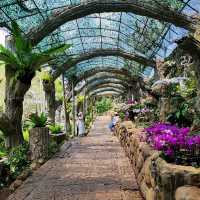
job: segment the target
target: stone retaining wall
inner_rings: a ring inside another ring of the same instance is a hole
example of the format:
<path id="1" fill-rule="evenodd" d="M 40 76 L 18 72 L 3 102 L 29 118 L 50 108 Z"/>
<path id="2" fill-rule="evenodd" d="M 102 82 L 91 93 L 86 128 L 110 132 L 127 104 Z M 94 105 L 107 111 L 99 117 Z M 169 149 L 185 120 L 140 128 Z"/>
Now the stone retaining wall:
<path id="1" fill-rule="evenodd" d="M 159 152 L 153 149 L 146 143 L 140 141 L 140 134 L 143 129 L 135 128 L 132 122 L 123 122 L 122 124 L 118 124 L 115 129 L 115 134 L 119 139 L 122 146 L 124 147 L 126 155 L 128 156 L 135 171 L 135 174 L 142 193 L 146 200 L 200 200 L 200 168 L 196 168 L 188 166 L 181 166 L 168 163 L 159 157 Z M 183 186 L 187 187 L 187 190 L 183 190 Z"/>

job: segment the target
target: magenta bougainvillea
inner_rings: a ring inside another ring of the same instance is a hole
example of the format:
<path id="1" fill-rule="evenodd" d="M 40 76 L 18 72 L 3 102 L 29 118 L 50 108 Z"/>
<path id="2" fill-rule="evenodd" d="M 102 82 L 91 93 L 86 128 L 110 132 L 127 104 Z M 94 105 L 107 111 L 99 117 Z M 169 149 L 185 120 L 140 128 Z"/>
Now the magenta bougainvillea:
<path id="1" fill-rule="evenodd" d="M 133 104 L 137 103 L 137 101 L 130 99 L 127 101 L 127 104 Z"/>
<path id="2" fill-rule="evenodd" d="M 199 165 L 200 159 L 200 135 L 196 135 L 192 136 L 190 134 L 190 129 L 188 128 L 180 128 L 175 125 L 173 125 L 166 123 L 156 123 L 151 126 L 145 129 L 145 138 L 142 138 L 148 143 L 155 149 L 161 151 L 164 156 L 170 160 L 175 162 L 178 164 L 190 164 Z"/>

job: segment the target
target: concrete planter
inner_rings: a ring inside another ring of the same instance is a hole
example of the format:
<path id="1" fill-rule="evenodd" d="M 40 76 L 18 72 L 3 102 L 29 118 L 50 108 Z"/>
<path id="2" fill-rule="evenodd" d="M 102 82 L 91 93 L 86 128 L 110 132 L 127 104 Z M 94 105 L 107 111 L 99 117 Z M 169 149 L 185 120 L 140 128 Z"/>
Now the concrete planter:
<path id="1" fill-rule="evenodd" d="M 57 144 L 61 144 L 65 139 L 66 141 L 66 137 L 67 138 L 65 133 L 63 132 L 59 132 L 61 133 L 55 134 L 49 133 L 51 139 L 55 141 Z"/>
<path id="2" fill-rule="evenodd" d="M 126 155 L 128 156 L 135 171 L 135 174 L 142 193 L 146 200 L 183 200 L 180 193 L 184 192 L 179 188 L 187 187 L 187 194 L 189 190 L 190 192 L 186 196 L 190 196 L 189 200 L 195 200 L 196 197 L 192 197 L 200 192 L 200 168 L 196 168 L 189 166 L 184 166 L 168 163 L 160 157 L 160 153 L 158 151 L 154 150 L 146 143 L 140 141 L 140 134 L 143 129 L 137 129 L 132 126 L 131 128 L 130 125 L 131 121 L 128 128 L 127 123 L 117 125 L 115 129 L 115 134 L 119 139 L 121 144 L 124 148 Z M 200 199 L 200 195 L 198 198 Z M 187 200 L 187 198 L 184 199 Z"/>
<path id="3" fill-rule="evenodd" d="M 48 159 L 48 154 L 49 136 L 49 129 L 46 127 L 37 127 L 30 130 L 30 145 L 31 159 L 32 161 L 45 160 L 47 157 Z"/>

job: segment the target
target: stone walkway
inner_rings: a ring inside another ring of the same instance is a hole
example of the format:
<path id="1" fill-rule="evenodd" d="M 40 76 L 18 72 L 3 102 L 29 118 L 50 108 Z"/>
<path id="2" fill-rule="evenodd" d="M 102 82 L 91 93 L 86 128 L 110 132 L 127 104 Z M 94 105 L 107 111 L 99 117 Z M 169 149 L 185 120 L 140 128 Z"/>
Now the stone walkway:
<path id="1" fill-rule="evenodd" d="M 94 124 L 90 133 L 87 137 L 79 138 L 73 141 L 71 148 L 64 147 L 59 154 L 47 162 L 30 177 L 29 177 L 19 189 L 8 198 L 10 200 L 142 200 L 135 178 L 133 171 L 116 137 L 111 136 L 107 126 L 109 119 L 108 117 L 98 117 Z"/>

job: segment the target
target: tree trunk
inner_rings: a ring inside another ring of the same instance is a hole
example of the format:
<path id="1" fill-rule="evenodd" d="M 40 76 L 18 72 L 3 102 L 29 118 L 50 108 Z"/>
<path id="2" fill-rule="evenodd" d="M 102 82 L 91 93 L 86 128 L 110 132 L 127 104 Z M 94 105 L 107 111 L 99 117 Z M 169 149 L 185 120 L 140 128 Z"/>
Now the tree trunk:
<path id="1" fill-rule="evenodd" d="M 65 115 L 66 119 L 65 118 L 66 122 L 66 133 L 68 137 L 71 132 L 70 116 L 70 113 L 66 111 Z"/>
<path id="2" fill-rule="evenodd" d="M 23 142 L 22 127 L 23 104 L 25 94 L 29 89 L 31 85 L 31 81 L 34 75 L 33 73 L 27 73 L 26 76 L 22 77 L 19 79 L 16 78 L 16 71 L 12 70 L 11 66 L 6 65 L 5 70 L 6 81 L 5 104 L 6 108 L 5 109 L 5 115 L 6 115 L 10 125 L 8 126 L 12 127 L 12 132 L 9 132 L 5 133 L 6 139 L 6 147 L 9 148 L 15 147 Z M 2 131 L 2 126 L 0 127 Z"/>
<path id="3" fill-rule="evenodd" d="M 45 98 L 47 103 L 48 121 L 52 124 L 55 124 L 55 116 L 56 106 L 55 89 L 55 85 L 54 81 L 50 81 L 44 80 L 43 82 L 43 86 L 45 94 Z"/>
<path id="4" fill-rule="evenodd" d="M 170 106 L 171 108 L 170 104 L 171 102 L 169 97 L 161 97 L 160 100 L 160 121 L 162 122 L 166 122 L 167 117 L 170 111 Z"/>

